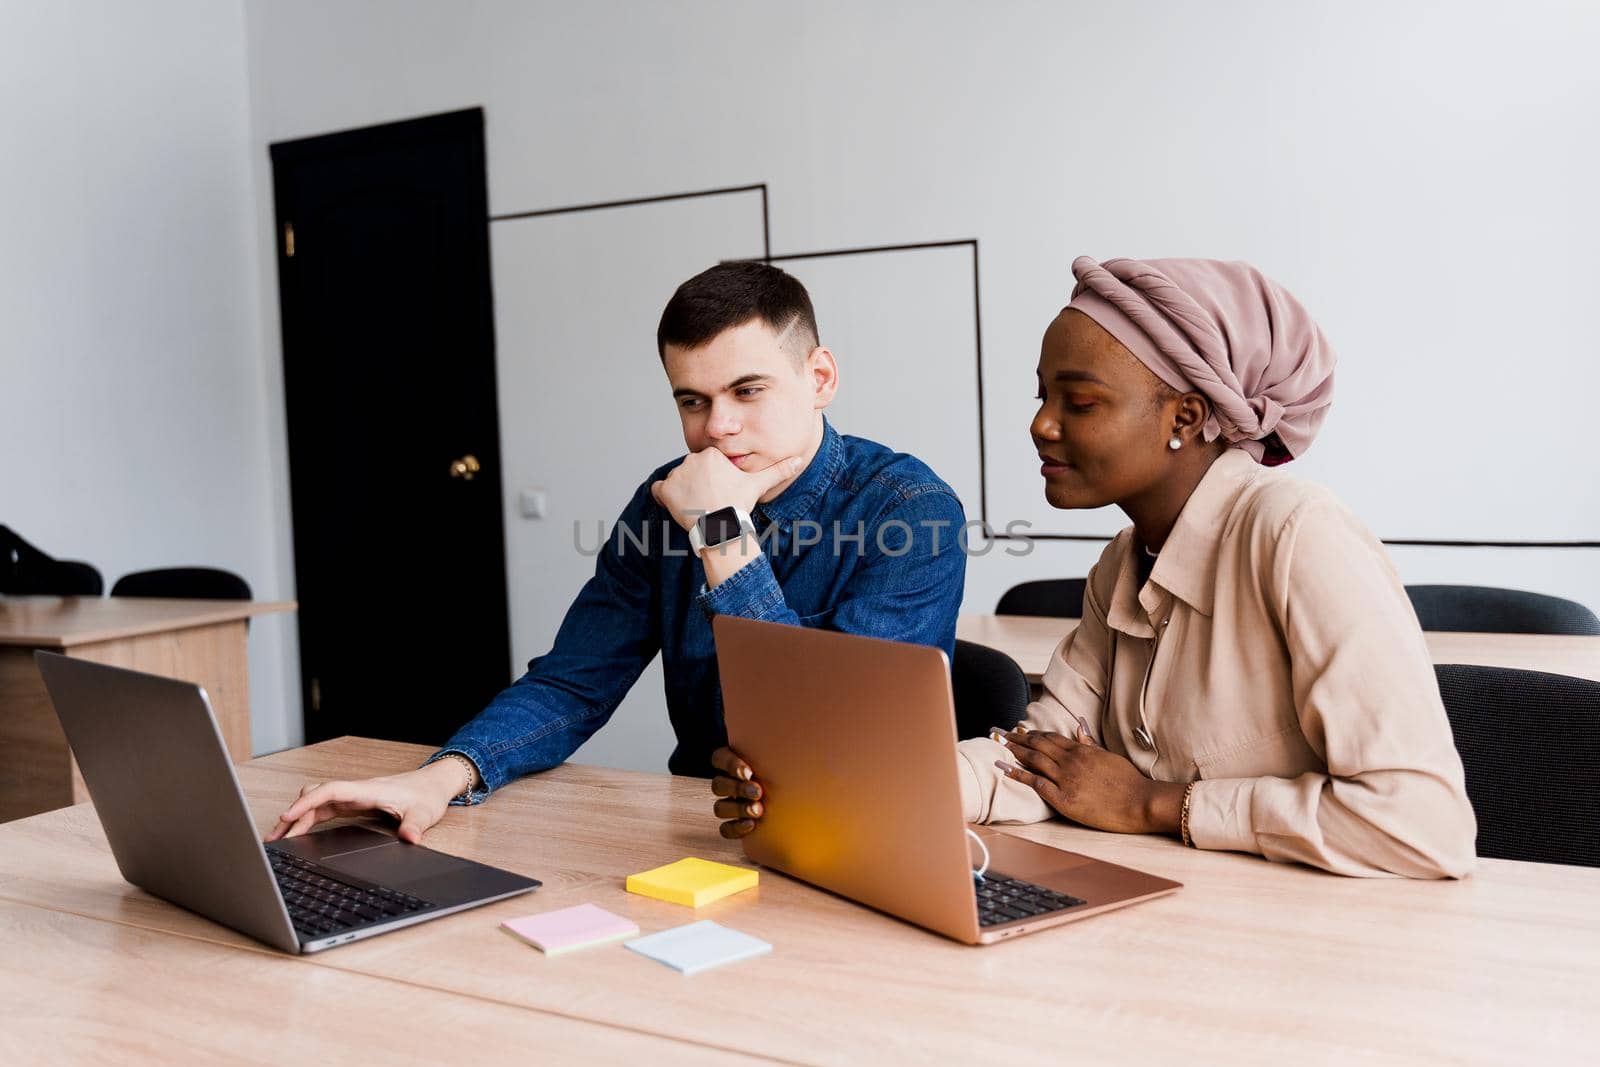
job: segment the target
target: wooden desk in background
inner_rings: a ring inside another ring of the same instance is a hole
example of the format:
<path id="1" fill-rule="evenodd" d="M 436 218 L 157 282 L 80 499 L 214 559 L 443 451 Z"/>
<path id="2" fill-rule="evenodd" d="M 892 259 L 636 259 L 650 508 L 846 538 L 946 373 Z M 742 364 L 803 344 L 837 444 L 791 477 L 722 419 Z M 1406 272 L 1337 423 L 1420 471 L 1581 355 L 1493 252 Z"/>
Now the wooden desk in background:
<path id="1" fill-rule="evenodd" d="M 1600 681 L 1600 637 L 1584 636 L 1426 632 L 1425 636 L 1434 662 L 1490 665 L 1548 672 Z M 958 619 L 957 638 L 1004 651 L 1021 666 L 1031 683 L 1038 685 L 1058 644 L 1079 624 L 1077 619 L 1065 618 L 963 614 Z"/>
<path id="2" fill-rule="evenodd" d="M 1337 1061 L 1494 1063 L 1572 1060 L 1599 1046 L 1600 870 L 1488 860 L 1464 882 L 1347 879 L 1246 855 L 1190 851 L 1169 837 L 1108 835 L 1052 821 L 1012 832 L 1181 880 L 1186 887 L 1172 896 L 986 948 L 965 947 L 766 870 L 758 887 L 696 911 L 623 892 L 625 875 L 689 855 L 744 864 L 738 845 L 719 838 L 706 781 L 569 765 L 507 786 L 480 808 L 453 807 L 426 838 L 431 846 L 542 878 L 543 889 L 521 897 L 307 957 L 285 956 L 132 888 L 121 880 L 90 805 L 0 825 L 0 931 L 19 947 L 0 960 L 0 1048 L 64 1063 L 188 1058 L 334 1062 L 442 1058 L 493 1060 L 551 1051 L 556 1059 L 767 1059 L 809 1063 L 888 1062 L 1272 1063 Z M 550 959 L 496 928 L 505 919 L 588 901 L 631 918 L 647 933 L 707 918 L 772 942 L 771 955 L 687 978 L 615 945 Z M 427 748 L 345 738 L 256 760 L 237 769 L 258 828 L 265 831 L 306 781 L 393 773 L 418 765 Z"/>
<path id="3" fill-rule="evenodd" d="M 255 615 L 293 610 L 295 603 L 114 597 L 0 597 L 0 822 L 80 802 L 88 798 L 32 656 L 36 649 L 200 683 L 209 694 L 225 743 L 235 762 L 249 759 L 252 753 L 248 692 L 247 619 Z"/>

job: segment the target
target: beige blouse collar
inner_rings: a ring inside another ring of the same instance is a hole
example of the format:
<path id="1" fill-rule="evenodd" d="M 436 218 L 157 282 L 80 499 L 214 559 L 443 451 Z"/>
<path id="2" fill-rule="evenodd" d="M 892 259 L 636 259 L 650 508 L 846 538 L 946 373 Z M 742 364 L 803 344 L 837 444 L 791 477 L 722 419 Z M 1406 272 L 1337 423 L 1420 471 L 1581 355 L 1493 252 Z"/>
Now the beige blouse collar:
<path id="1" fill-rule="evenodd" d="M 1154 565 L 1148 581 L 1140 588 L 1136 553 L 1142 550 L 1131 528 L 1121 534 L 1127 541 L 1107 614 L 1108 626 L 1134 637 L 1153 638 L 1156 622 L 1170 612 L 1174 597 L 1209 618 L 1213 611 L 1218 548 L 1226 521 L 1239 495 L 1263 470 L 1246 451 L 1232 447 L 1214 462 L 1185 504 Z"/>

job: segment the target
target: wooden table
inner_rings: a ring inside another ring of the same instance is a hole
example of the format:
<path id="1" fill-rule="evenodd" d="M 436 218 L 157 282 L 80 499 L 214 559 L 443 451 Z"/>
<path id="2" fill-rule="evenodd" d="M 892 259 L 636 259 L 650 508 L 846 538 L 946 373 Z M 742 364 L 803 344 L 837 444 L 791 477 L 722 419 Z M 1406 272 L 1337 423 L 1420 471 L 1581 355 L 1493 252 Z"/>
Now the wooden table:
<path id="1" fill-rule="evenodd" d="M 295 603 L 112 597 L 0 597 L 0 822 L 80 802 L 88 798 L 32 656 L 36 649 L 197 682 L 206 688 L 229 752 L 237 762 L 252 755 L 248 695 L 247 618 L 256 615 L 293 610 Z"/>
<path id="2" fill-rule="evenodd" d="M 1425 632 L 1425 636 L 1434 662 L 1489 665 L 1519 668 L 1600 680 L 1600 637 L 1584 636 Z M 1078 619 L 1041 617 L 964 614 L 958 618 L 957 638 L 996 648 L 1010 655 L 1023 669 L 1030 682 L 1038 685 L 1058 644 L 1078 625 Z"/>
<path id="3" fill-rule="evenodd" d="M 689 855 L 741 864 L 739 847 L 718 837 L 705 781 L 568 765 L 508 786 L 480 808 L 452 808 L 427 838 L 430 845 L 535 876 L 545 887 L 529 895 L 308 957 L 284 956 L 127 886 L 118 875 L 88 804 L 0 826 L 0 926 L 9 950 L 0 956 L 0 1061 L 11 1043 L 29 1059 L 174 1061 L 192 1053 L 254 1062 L 410 1059 L 496 1061 L 553 1052 L 553 1058 L 654 1060 L 754 1058 L 807 1063 L 886 1062 L 1272 1063 L 1364 1061 L 1482 1063 L 1574 1061 L 1599 1049 L 1600 870 L 1488 860 L 1465 882 L 1346 879 L 1243 855 L 1189 851 L 1170 838 L 1103 834 L 1053 821 L 1013 831 L 1177 879 L 1187 886 L 1172 896 L 987 948 L 965 947 L 767 871 L 758 888 L 695 911 L 623 892 L 625 875 Z M 496 929 L 503 919 L 588 901 L 632 918 L 647 933 L 706 917 L 772 942 L 771 955 L 687 978 L 614 945 L 551 959 Z M 306 780 L 391 773 L 417 765 L 426 748 L 347 738 L 254 760 L 238 772 L 263 832 Z"/>

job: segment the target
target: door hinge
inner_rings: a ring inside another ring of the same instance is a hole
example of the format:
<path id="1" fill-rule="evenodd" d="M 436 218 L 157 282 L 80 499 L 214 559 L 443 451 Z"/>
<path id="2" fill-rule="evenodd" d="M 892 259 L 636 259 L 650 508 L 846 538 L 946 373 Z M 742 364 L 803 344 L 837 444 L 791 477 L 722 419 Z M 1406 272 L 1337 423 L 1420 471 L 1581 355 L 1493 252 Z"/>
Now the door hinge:
<path id="1" fill-rule="evenodd" d="M 295 255 L 295 237 L 294 228 L 292 222 L 287 222 L 284 227 L 284 247 L 286 258 L 293 258 Z"/>
<path id="2" fill-rule="evenodd" d="M 310 685 L 310 694 L 311 710 L 314 712 L 320 712 L 321 701 L 320 680 L 312 677 Z"/>

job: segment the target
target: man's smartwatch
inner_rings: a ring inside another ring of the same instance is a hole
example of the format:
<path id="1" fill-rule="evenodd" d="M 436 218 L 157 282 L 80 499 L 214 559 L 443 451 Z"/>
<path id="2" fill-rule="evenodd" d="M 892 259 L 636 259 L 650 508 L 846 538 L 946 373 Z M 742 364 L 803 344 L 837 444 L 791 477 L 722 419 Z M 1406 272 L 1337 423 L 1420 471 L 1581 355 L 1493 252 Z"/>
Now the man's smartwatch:
<path id="1" fill-rule="evenodd" d="M 733 541 L 746 534 L 756 536 L 754 525 L 748 513 L 730 505 L 702 515 L 688 532 L 689 543 L 697 555 L 711 548 Z"/>

